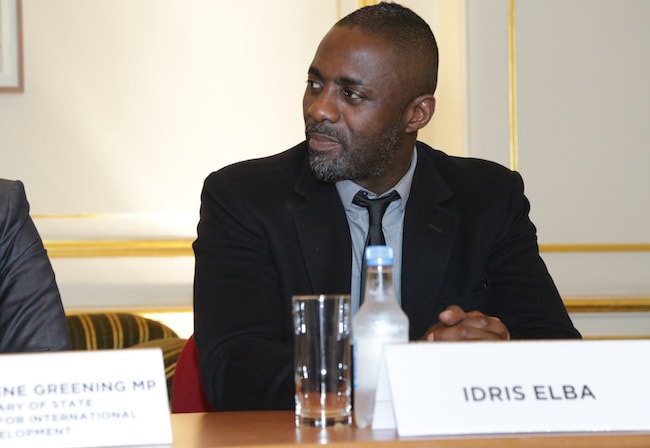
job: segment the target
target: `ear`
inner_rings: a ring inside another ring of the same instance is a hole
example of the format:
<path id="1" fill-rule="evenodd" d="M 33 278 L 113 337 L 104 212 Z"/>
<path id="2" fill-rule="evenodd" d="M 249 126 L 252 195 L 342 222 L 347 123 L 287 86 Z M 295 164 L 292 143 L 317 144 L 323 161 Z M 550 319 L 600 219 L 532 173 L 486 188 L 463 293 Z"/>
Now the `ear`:
<path id="1" fill-rule="evenodd" d="M 408 133 L 416 132 L 426 126 L 434 114 L 436 101 L 433 94 L 425 94 L 414 99 L 407 107 L 405 115 L 406 120 L 406 127 L 405 131 Z"/>

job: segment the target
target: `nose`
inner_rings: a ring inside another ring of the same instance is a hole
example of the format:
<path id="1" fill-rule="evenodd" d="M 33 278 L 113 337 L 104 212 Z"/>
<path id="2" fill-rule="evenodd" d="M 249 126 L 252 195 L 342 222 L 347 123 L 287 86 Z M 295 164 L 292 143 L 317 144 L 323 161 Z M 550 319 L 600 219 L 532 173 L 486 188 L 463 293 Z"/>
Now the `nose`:
<path id="1" fill-rule="evenodd" d="M 340 112 L 338 106 L 337 98 L 336 94 L 329 89 L 326 89 L 318 93 L 305 92 L 304 104 L 305 118 L 308 117 L 317 122 L 328 121 L 333 123 L 338 121 L 340 117 Z"/>

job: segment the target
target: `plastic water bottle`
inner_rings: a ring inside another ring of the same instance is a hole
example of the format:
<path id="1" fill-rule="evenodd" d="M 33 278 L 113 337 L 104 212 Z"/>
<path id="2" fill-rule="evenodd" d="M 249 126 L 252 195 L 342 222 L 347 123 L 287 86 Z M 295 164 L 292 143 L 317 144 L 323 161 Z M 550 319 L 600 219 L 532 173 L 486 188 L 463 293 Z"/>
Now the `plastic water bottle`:
<path id="1" fill-rule="evenodd" d="M 380 364 L 384 343 L 408 343 L 408 318 L 397 302 L 392 274 L 393 250 L 388 246 L 368 246 L 365 251 L 366 267 L 365 288 L 362 304 L 352 321 L 354 380 L 354 415 L 356 425 L 361 428 L 371 426 L 374 412 L 375 398 Z"/>

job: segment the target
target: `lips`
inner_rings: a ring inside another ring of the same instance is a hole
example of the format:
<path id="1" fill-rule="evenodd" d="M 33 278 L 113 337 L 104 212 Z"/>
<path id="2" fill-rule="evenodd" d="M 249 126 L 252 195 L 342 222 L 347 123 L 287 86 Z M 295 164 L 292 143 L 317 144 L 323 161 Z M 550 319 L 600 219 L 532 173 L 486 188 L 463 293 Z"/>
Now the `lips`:
<path id="1" fill-rule="evenodd" d="M 316 133 L 309 133 L 308 136 L 308 141 L 309 145 L 313 150 L 320 151 L 331 151 L 340 149 L 341 145 L 340 141 L 333 137 L 324 134 Z"/>

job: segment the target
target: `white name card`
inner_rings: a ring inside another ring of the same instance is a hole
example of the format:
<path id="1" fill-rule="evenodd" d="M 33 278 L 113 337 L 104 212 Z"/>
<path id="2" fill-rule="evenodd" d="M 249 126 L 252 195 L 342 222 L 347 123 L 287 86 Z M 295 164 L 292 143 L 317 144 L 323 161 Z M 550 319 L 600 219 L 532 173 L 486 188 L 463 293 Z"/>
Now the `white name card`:
<path id="1" fill-rule="evenodd" d="M 65 448 L 172 444 L 171 424 L 163 359 L 161 349 L 129 349 L 125 350 L 76 351 L 30 354 L 0 354 L 0 444 L 3 448 L 26 447 L 61 447 Z"/>
<path id="2" fill-rule="evenodd" d="M 557 432 L 650 431 L 650 340 L 602 341 L 539 341 L 418 343 L 389 345 L 385 347 L 383 364 L 377 392 L 377 402 L 373 429 L 397 428 L 399 436 L 487 434 Z"/>

